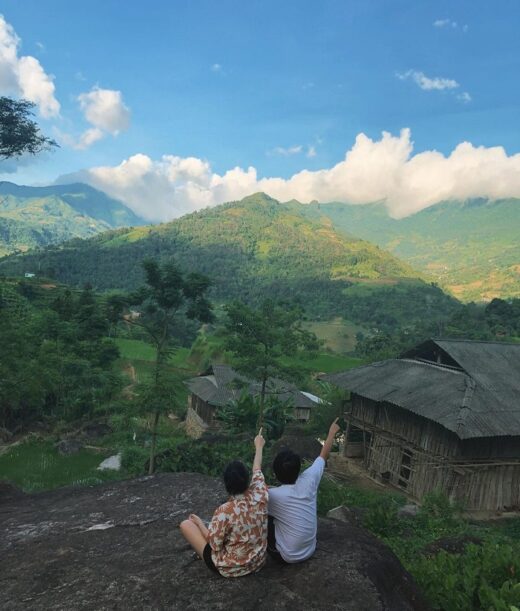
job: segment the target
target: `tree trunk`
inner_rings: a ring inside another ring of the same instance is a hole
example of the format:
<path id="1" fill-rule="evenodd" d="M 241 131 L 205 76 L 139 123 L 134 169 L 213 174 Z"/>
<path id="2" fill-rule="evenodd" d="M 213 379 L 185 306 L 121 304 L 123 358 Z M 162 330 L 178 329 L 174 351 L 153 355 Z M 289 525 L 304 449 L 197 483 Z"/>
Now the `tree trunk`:
<path id="1" fill-rule="evenodd" d="M 260 411 L 258 421 L 258 427 L 256 428 L 260 429 L 262 426 L 263 428 L 264 412 L 265 397 L 266 391 L 266 386 L 267 378 L 264 376 L 262 380 L 262 383 L 260 399 Z"/>
<path id="2" fill-rule="evenodd" d="M 148 474 L 153 475 L 155 468 L 155 452 L 156 446 L 157 430 L 160 413 L 157 409 L 154 414 L 152 429 L 152 437 L 150 453 L 149 465 L 149 469 Z"/>

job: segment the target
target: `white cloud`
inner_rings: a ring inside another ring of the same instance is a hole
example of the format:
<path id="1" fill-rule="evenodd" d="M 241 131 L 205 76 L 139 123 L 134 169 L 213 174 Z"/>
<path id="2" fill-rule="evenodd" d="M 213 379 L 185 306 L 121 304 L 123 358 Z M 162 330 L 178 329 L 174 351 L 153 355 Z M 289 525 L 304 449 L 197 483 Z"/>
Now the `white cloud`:
<path id="1" fill-rule="evenodd" d="M 459 29 L 459 22 L 453 20 L 449 18 L 445 18 L 443 19 L 438 19 L 433 22 L 433 26 L 440 29 L 451 29 L 455 30 Z M 465 34 L 469 28 L 467 24 L 461 24 L 460 28 Z"/>
<path id="2" fill-rule="evenodd" d="M 90 124 L 113 135 L 117 135 L 129 127 L 130 119 L 130 111 L 123 101 L 122 95 L 120 91 L 93 87 L 90 92 L 83 93 L 78 96 L 78 101 L 86 119 Z"/>
<path id="3" fill-rule="evenodd" d="M 104 138 L 107 133 L 117 136 L 120 132 L 126 130 L 130 123 L 130 111 L 123 101 L 122 95 L 120 91 L 99 88 L 94 86 L 90 91 L 80 94 L 77 99 L 86 120 L 92 127 L 88 128 L 78 137 L 56 130 L 57 137 L 61 143 L 77 150 L 83 150 L 88 148 L 96 142 Z"/>
<path id="4" fill-rule="evenodd" d="M 457 95 L 457 99 L 465 103 L 468 103 L 472 101 L 472 99 L 471 95 L 467 92 L 463 92 Z"/>
<path id="5" fill-rule="evenodd" d="M 316 157 L 317 153 L 315 146 L 311 146 L 313 145 L 309 146 L 306 155 L 306 157 L 311 158 Z"/>
<path id="6" fill-rule="evenodd" d="M 401 80 L 412 79 L 421 89 L 429 91 L 430 90 L 437 90 L 454 89 L 460 86 L 458 82 L 452 79 L 440 77 L 431 78 L 425 75 L 423 72 L 415 70 L 409 70 L 404 73 L 397 73 L 397 77 Z"/>
<path id="7" fill-rule="evenodd" d="M 343 160 L 331 168 L 315 171 L 303 170 L 289 178 L 259 178 L 256 169 L 236 167 L 220 175 L 213 172 L 208 162 L 197 158 L 184 158 L 167 155 L 156 161 L 143 154 L 134 155 L 117 166 L 98 167 L 61 177 L 58 182 L 84 181 L 127 203 L 137 213 L 150 220 L 167 220 L 198 209 L 241 198 L 257 191 L 263 191 L 283 202 L 294 198 L 304 202 L 315 200 L 324 202 L 333 201 L 363 204 L 383 200 L 394 217 L 403 217 L 443 200 L 483 197 L 495 198 L 520 197 L 520 154 L 508 156 L 503 147 L 477 147 L 468 142 L 462 142 L 447 156 L 433 150 L 414 154 L 410 131 L 404 128 L 397 137 L 384 131 L 380 140 L 373 140 L 361 132 Z"/>
<path id="8" fill-rule="evenodd" d="M 457 22 L 447 18 L 444 19 L 438 19 L 433 22 L 433 26 L 439 28 L 450 28 L 456 29 L 458 26 Z"/>
<path id="9" fill-rule="evenodd" d="M 42 117 L 47 118 L 58 116 L 60 111 L 60 105 L 55 96 L 55 88 L 52 75 L 46 73 L 38 60 L 32 56 L 19 56 L 20 40 L 12 26 L 0 14 L 0 94 L 20 96 L 35 103 Z"/>
<path id="10" fill-rule="evenodd" d="M 285 156 L 285 157 L 294 155 L 299 154 L 303 151 L 303 145 L 294 145 L 289 147 L 281 147 L 279 146 L 274 148 L 268 152 L 270 155 L 274 155 Z"/>

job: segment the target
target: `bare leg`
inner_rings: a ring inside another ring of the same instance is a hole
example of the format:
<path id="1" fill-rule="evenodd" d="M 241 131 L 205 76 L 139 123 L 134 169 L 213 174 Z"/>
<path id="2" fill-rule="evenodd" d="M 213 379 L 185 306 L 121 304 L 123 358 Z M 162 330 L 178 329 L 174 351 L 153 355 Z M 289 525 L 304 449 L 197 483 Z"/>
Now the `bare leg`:
<path id="1" fill-rule="evenodd" d="M 205 547 L 207 542 L 198 526 L 188 519 L 181 522 L 180 527 L 181 533 L 191 546 L 202 559 L 203 557 L 203 551 Z"/>

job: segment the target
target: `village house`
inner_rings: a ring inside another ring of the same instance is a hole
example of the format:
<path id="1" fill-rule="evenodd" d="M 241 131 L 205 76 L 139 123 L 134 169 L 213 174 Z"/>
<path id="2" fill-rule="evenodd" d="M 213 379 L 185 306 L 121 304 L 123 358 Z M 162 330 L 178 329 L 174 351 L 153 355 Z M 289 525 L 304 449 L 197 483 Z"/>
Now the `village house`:
<path id="1" fill-rule="evenodd" d="M 218 428 L 216 417 L 217 408 L 225 405 L 232 401 L 239 399 L 244 392 L 256 397 L 260 396 L 261 384 L 251 380 L 239 374 L 228 365 L 220 365 L 214 364 L 206 373 L 185 381 L 191 393 L 188 398 L 188 413 L 186 419 L 189 431 L 193 433 L 210 428 Z M 281 401 L 287 402 L 294 407 L 293 416 L 298 422 L 306 422 L 310 417 L 311 410 L 322 401 L 313 394 L 300 391 L 292 384 L 278 379 L 270 378 L 266 385 L 267 397 L 275 397 Z"/>
<path id="2" fill-rule="evenodd" d="M 344 453 L 347 458 L 358 461 L 371 477 L 402 489 L 408 496 L 420 501 L 428 492 L 441 491 L 470 511 L 520 511 L 520 344 L 461 340 L 428 340 L 399 357 L 326 376 L 325 380 L 350 393 L 346 416 L 347 426 Z"/>

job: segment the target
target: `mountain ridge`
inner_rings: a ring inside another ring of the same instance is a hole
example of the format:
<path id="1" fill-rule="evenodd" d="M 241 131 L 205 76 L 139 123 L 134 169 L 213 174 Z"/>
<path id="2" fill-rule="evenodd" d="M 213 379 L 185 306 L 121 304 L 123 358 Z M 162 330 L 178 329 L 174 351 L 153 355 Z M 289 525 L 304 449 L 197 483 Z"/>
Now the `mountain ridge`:
<path id="1" fill-rule="evenodd" d="M 368 313 L 377 301 L 377 312 L 373 318 L 381 324 L 394 324 L 389 306 L 385 308 L 385 301 L 392 301 L 394 314 L 402 307 L 397 317 L 419 319 L 426 312 L 435 316 L 435 311 L 452 308 L 452 301 L 407 264 L 366 241 L 341 234 L 319 222 L 310 221 L 300 213 L 263 194 L 256 194 L 241 200 L 198 211 L 164 224 L 109 231 L 87 240 L 76 240 L 36 253 L 9 257 L 0 262 L 0 273 L 20 275 L 36 268 L 67 284 L 78 286 L 88 282 L 100 290 L 120 289 L 132 290 L 141 285 L 144 279 L 140 262 L 146 258 L 154 258 L 164 262 L 174 259 L 182 268 L 206 274 L 213 282 L 212 297 L 217 303 L 237 299 L 254 304 L 267 297 L 278 299 L 297 299 L 304 305 L 310 316 L 316 319 L 338 316 L 360 320 L 372 319 Z"/>
<path id="2" fill-rule="evenodd" d="M 0 255 L 58 243 L 77 237 L 88 237 L 107 230 L 118 227 L 144 224 L 144 220 L 135 214 L 121 202 L 90 186 L 82 183 L 74 183 L 66 185 L 53 185 L 41 187 L 31 187 L 4 181 L 0 183 Z"/>
<path id="3" fill-rule="evenodd" d="M 474 198 L 467 200 L 443 201 L 401 219 L 391 218 L 383 202 L 359 205 L 332 202 L 328 203 L 299 204 L 303 215 L 316 221 L 327 222 L 338 231 L 368 240 L 402 259 L 446 288 L 455 296 L 465 301 L 489 301 L 496 297 L 520 297 L 520 199 L 510 198 L 495 200 L 484 198 Z M 293 208 L 298 205 L 289 201 L 288 206 Z"/>

